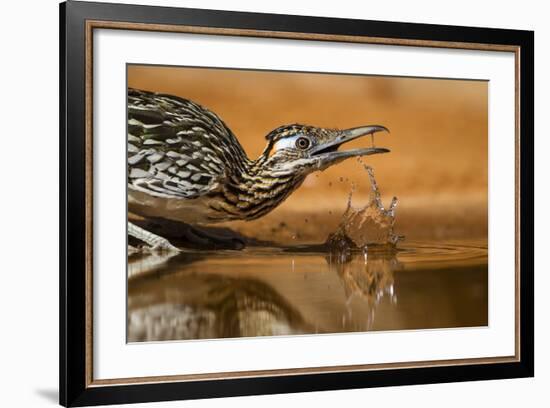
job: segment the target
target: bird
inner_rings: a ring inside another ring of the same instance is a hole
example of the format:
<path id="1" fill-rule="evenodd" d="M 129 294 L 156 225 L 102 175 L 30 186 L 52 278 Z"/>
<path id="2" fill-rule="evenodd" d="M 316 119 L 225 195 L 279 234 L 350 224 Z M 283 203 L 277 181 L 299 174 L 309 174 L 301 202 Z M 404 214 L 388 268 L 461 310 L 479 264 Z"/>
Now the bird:
<path id="1" fill-rule="evenodd" d="M 256 160 L 250 159 L 236 136 L 217 114 L 193 101 L 179 96 L 136 89 L 128 87 L 127 102 L 127 169 L 128 211 L 141 217 L 177 221 L 192 225 L 206 225 L 238 220 L 255 220 L 267 214 L 286 200 L 303 182 L 309 174 L 326 169 L 349 158 L 385 153 L 390 149 L 375 146 L 339 151 L 340 146 L 352 140 L 379 132 L 390 132 L 385 126 L 369 125 L 340 130 L 296 123 L 280 126 L 267 133 L 265 149 Z M 151 249 L 175 251 L 179 250 L 167 239 L 128 221 L 128 234 L 148 245 Z"/>

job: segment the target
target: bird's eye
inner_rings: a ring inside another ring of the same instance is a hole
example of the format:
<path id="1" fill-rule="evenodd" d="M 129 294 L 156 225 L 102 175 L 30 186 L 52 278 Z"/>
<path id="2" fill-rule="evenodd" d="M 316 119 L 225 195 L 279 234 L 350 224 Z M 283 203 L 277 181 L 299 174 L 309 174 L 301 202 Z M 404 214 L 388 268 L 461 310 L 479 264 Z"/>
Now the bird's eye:
<path id="1" fill-rule="evenodd" d="M 302 150 L 309 148 L 311 143 L 309 139 L 305 137 L 299 137 L 296 141 L 295 143 L 296 147 Z"/>

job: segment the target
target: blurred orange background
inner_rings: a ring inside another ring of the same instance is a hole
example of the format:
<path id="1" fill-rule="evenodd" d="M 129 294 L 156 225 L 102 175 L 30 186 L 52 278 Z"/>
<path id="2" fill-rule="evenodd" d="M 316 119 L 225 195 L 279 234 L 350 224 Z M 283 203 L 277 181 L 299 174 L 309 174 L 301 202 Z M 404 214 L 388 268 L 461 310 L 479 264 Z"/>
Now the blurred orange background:
<path id="1" fill-rule="evenodd" d="M 271 130 L 284 124 L 299 123 L 331 128 L 345 128 L 373 124 L 383 125 L 390 129 L 391 134 L 378 134 L 375 139 L 377 146 L 389 148 L 392 153 L 368 157 L 363 160 L 373 167 L 385 203 L 389 204 L 392 195 L 399 197 L 396 231 L 410 239 L 444 239 L 487 238 L 488 140 L 488 82 L 479 81 L 350 75 L 133 65 L 128 65 L 128 87 L 171 94 L 192 100 L 217 113 L 237 136 L 250 158 L 258 157 L 265 146 L 265 135 Z M 358 186 L 353 199 L 354 206 L 364 205 L 370 190 L 367 173 L 356 160 L 350 159 L 323 172 L 310 175 L 301 187 L 273 212 L 257 221 L 230 223 L 230 227 L 249 235 L 285 241 L 290 238 L 310 242 L 323 241 L 335 228 L 346 205 L 352 181 Z M 342 149 L 370 145 L 370 138 L 346 144 Z"/>

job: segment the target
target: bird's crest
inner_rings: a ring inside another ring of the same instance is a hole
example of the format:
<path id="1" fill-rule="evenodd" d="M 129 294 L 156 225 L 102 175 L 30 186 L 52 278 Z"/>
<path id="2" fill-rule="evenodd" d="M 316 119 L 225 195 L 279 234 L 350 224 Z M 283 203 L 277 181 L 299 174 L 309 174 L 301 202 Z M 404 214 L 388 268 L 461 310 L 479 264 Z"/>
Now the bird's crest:
<path id="1" fill-rule="evenodd" d="M 304 125 L 295 123 L 297 124 L 293 124 L 281 126 L 273 130 L 266 135 L 266 139 L 270 142 L 275 142 L 279 140 L 287 137 L 291 137 L 297 134 L 302 133 L 308 133 L 312 132 L 315 128 L 311 126 Z"/>

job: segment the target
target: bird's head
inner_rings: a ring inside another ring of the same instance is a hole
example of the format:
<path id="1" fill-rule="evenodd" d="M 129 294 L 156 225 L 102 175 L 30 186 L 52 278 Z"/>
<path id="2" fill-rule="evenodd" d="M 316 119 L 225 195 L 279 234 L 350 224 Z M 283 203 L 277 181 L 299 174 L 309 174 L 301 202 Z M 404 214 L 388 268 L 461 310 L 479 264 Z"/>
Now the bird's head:
<path id="1" fill-rule="evenodd" d="M 315 171 L 321 171 L 348 158 L 389 152 L 387 148 L 371 147 L 360 148 L 338 151 L 340 146 L 355 139 L 382 131 L 388 132 L 388 129 L 382 126 L 374 125 L 358 127 L 344 130 L 318 128 L 312 126 L 294 124 L 277 128 L 270 132 L 266 137 L 268 144 L 261 157 L 262 167 L 267 167 L 273 177 L 291 175 L 303 177 Z"/>

